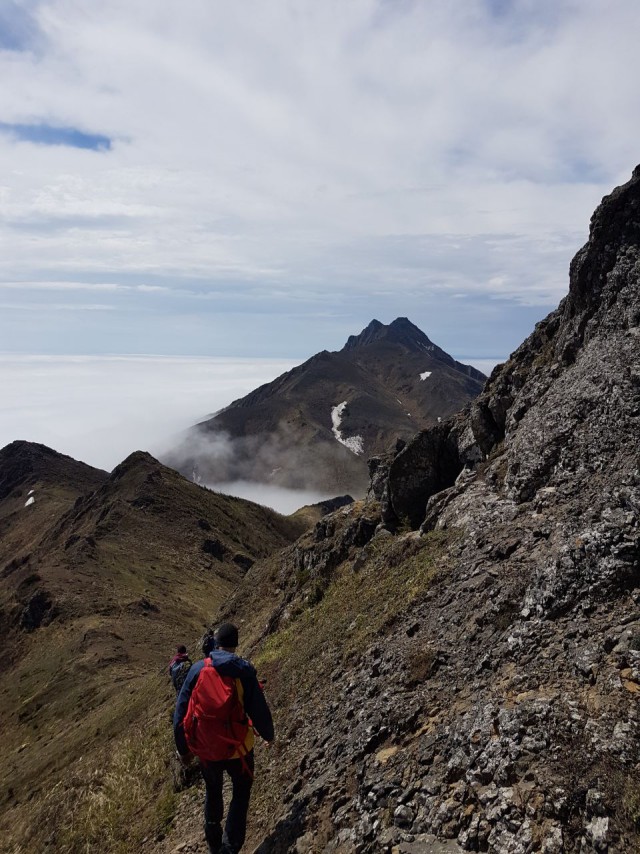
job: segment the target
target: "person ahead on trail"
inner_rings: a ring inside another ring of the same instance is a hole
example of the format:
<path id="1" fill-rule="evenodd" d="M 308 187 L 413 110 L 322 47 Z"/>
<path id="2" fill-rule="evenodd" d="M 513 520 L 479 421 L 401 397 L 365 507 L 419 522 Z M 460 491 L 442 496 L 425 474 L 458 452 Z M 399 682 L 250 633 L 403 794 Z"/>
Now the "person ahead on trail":
<path id="1" fill-rule="evenodd" d="M 252 665 L 235 654 L 238 644 L 238 630 L 233 624 L 224 623 L 215 632 L 216 646 L 204 660 L 192 666 L 178 696 L 173 722 L 176 747 L 180 761 L 187 766 L 193 755 L 198 756 L 205 784 L 204 823 L 205 836 L 210 854 L 237 854 L 244 844 L 247 816 L 254 771 L 254 731 L 267 742 L 273 742 L 274 730 L 271 714 Z M 223 834 L 223 777 L 225 770 L 232 779 L 232 797 Z"/>
<path id="2" fill-rule="evenodd" d="M 168 670 L 170 679 L 177 694 L 180 690 L 190 668 L 192 663 L 188 655 L 186 647 L 183 645 L 178 646 L 175 654 L 169 663 Z"/>
<path id="3" fill-rule="evenodd" d="M 202 652 L 204 657 L 208 656 L 216 647 L 215 633 L 208 632 L 204 636 L 202 640 Z"/>

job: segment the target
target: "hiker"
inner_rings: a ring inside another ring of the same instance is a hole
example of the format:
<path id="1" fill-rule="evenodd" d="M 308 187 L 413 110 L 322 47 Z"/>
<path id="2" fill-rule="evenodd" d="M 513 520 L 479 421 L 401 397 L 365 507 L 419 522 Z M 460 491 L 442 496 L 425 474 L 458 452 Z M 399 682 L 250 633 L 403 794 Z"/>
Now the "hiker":
<path id="1" fill-rule="evenodd" d="M 178 757 L 184 766 L 188 765 L 194 755 L 199 758 L 206 789 L 204 807 L 204 831 L 210 854 L 238 854 L 245 840 L 247 815 L 254 774 L 254 731 L 267 743 L 273 742 L 274 732 L 271 714 L 252 665 L 235 654 L 238 644 L 238 629 L 232 623 L 224 623 L 215 631 L 215 646 L 204 660 L 193 665 L 178 696 L 174 717 L 174 734 Z M 225 770 L 232 780 L 232 797 L 223 834 L 223 777 Z"/>
<path id="2" fill-rule="evenodd" d="M 202 637 L 202 652 L 204 657 L 208 656 L 216 647 L 215 634 L 214 632 L 209 631 Z"/>
<path id="3" fill-rule="evenodd" d="M 187 652 L 187 648 L 183 645 L 178 646 L 175 654 L 169 663 L 168 668 L 169 675 L 174 688 L 178 695 L 192 664 Z"/>

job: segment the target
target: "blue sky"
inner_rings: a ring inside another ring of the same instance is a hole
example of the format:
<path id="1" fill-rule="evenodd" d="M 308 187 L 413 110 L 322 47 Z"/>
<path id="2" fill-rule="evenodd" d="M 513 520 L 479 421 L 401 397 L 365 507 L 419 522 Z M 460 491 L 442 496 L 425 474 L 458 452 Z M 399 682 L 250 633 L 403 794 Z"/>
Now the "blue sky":
<path id="1" fill-rule="evenodd" d="M 97 134 L 85 133 L 75 128 L 58 127 L 47 124 L 9 124 L 0 122 L 0 133 L 8 136 L 19 142 L 30 142 L 38 145 L 53 146 L 64 146 L 72 148 L 85 149 L 96 151 L 108 151 L 111 147 L 111 140 L 107 137 Z"/>
<path id="2" fill-rule="evenodd" d="M 455 357 L 471 359 L 506 357 L 567 292 L 569 260 L 586 239 L 590 215 L 604 193 L 628 178 L 639 157 L 638 34 L 640 7 L 635 0 L 469 0 L 465 2 L 364 0 L 314 2 L 191 0 L 179 6 L 167 0 L 5 0 L 0 7 L 0 289 L 0 351 L 10 354 L 152 354 L 302 359 L 323 348 L 336 349 L 371 320 L 407 316 Z"/>

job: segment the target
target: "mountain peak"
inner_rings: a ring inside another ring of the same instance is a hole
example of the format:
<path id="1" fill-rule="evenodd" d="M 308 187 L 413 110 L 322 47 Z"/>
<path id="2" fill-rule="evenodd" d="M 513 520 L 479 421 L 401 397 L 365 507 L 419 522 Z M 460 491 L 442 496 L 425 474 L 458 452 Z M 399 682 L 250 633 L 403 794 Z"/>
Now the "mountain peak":
<path id="1" fill-rule="evenodd" d="M 23 440 L 16 440 L 0 449 L 0 458 L 4 459 L 15 458 L 29 458 L 33 459 L 52 458 L 59 458 L 65 456 L 51 448 L 42 444 Z"/>
<path id="2" fill-rule="evenodd" d="M 243 480 L 319 491 L 326 494 L 338 490 L 361 496 L 368 485 L 367 456 L 384 452 L 398 437 L 407 439 L 421 429 L 453 414 L 480 392 L 486 378 L 472 367 L 460 364 L 436 345 L 406 317 L 399 317 L 387 325 L 374 318 L 360 334 L 351 336 L 341 351 L 331 352 L 324 350 L 201 423 L 166 460 L 189 478 L 195 473 L 203 482 L 212 484 Z"/>
<path id="3" fill-rule="evenodd" d="M 131 472 L 139 472 L 143 471 L 147 473 L 154 471 L 159 471 L 165 468 L 159 461 L 146 451 L 139 450 L 132 453 L 119 464 L 114 469 L 111 474 L 111 479 L 115 481 L 120 479 Z"/>
<path id="4" fill-rule="evenodd" d="M 398 317 L 386 326 L 376 319 L 372 320 L 366 328 L 358 335 L 351 335 L 343 348 L 342 353 L 368 346 L 376 342 L 385 340 L 405 345 L 411 349 L 422 349 L 427 346 L 432 346 L 428 337 L 406 317 Z"/>
<path id="5" fill-rule="evenodd" d="M 15 440 L 0 450 L 0 500 L 27 484 L 33 485 L 37 481 L 44 481 L 59 484 L 73 484 L 80 492 L 94 489 L 107 477 L 106 473 L 58 452 L 51 448 L 42 444 L 23 440 Z"/>

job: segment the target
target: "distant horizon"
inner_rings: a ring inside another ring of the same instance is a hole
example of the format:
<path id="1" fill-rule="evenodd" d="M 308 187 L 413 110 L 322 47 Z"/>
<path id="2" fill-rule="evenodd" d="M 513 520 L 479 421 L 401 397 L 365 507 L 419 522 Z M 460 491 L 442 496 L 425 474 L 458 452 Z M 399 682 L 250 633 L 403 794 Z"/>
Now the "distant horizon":
<path id="1" fill-rule="evenodd" d="M 265 356 L 260 357 L 227 355 L 208 355 L 184 353 L 132 353 L 122 352 L 100 353 L 40 353 L 29 351 L 20 352 L 0 350 L 0 358 L 32 359 L 81 361 L 91 359 L 115 360 L 119 359 L 158 360 L 211 360 L 255 363 L 262 361 L 291 361 L 295 364 L 302 364 L 312 356 L 271 357 Z M 498 356 L 490 356 L 458 355 L 454 353 L 448 353 L 458 362 L 475 367 L 489 376 L 479 364 L 494 366 L 507 360 L 510 355 Z"/>
<path id="2" fill-rule="evenodd" d="M 272 359 L 290 361 L 300 365 L 317 353 L 326 350 L 336 352 L 344 348 L 349 339 L 363 333 L 374 321 L 386 327 L 401 319 L 405 319 L 422 331 L 432 342 L 450 355 L 458 362 L 469 364 L 488 375 L 493 367 L 507 359 L 510 354 L 481 353 L 468 353 L 458 354 L 447 345 L 442 343 L 437 333 L 422 327 L 410 317 L 399 314 L 388 320 L 382 321 L 375 317 L 346 333 L 341 342 L 336 343 L 336 333 L 333 334 L 333 346 L 322 345 L 311 351 L 307 350 L 306 356 L 291 351 L 291 346 L 286 347 L 284 352 L 255 354 L 241 352 L 246 347 L 238 347 L 238 352 L 219 353 L 215 352 L 199 353 L 186 350 L 172 351 L 170 347 L 160 351 L 109 351 L 101 352 L 83 351 L 51 352 L 50 350 L 38 351 L 32 348 L 21 350 L 0 350 L 0 358 L 53 359 L 85 360 L 94 358 L 111 359 L 125 359 L 129 358 L 146 359 L 209 359 L 252 362 Z M 488 373 L 482 365 L 489 368 Z"/>
<path id="3" fill-rule="evenodd" d="M 38 442 L 95 467 L 111 470 L 134 450 L 146 450 L 154 455 L 162 455 L 182 431 L 265 383 L 309 359 L 313 353 L 299 359 L 136 354 L 80 355 L 0 353 L 0 384 L 4 392 L 0 401 L 0 448 L 17 439 Z M 457 361 L 472 365 L 488 376 L 494 366 L 505 359 L 475 359 L 451 354 Z"/>
<path id="4" fill-rule="evenodd" d="M 572 1 L 443 3 L 335 2 L 192 4 L 183 9 L 165 0 L 84 4 L 81 15 L 69 0 L 31 0 L 0 7 L 0 155 L 5 165 L 1 183 L 0 341 L 5 352 L 61 354 L 140 353 L 282 358 L 334 348 L 373 317 L 388 321 L 401 312 L 449 352 L 468 352 L 480 359 L 511 352 L 567 292 L 570 260 L 587 240 L 590 216 L 604 194 L 628 179 L 636 163 L 640 118 L 636 105 L 638 5 L 632 0 L 577 4 Z"/>

